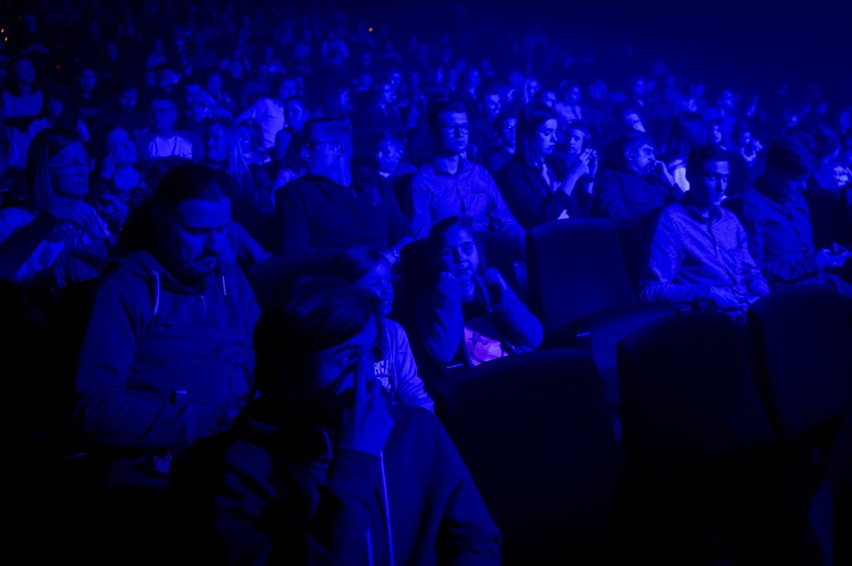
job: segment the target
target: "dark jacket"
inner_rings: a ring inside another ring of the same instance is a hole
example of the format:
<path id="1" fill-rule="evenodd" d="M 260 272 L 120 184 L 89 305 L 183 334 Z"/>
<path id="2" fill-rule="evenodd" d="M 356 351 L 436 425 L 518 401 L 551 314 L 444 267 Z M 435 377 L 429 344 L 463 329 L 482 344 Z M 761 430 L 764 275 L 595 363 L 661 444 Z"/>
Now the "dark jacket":
<path id="1" fill-rule="evenodd" d="M 215 498 L 217 528 L 228 564 L 389 564 L 391 549 L 394 564 L 499 564 L 500 535 L 467 469 L 450 438 L 434 414 L 415 407 L 392 406 L 393 428 L 381 456 L 338 447 L 332 431 L 301 422 L 276 425 L 255 418 L 256 405 L 248 407 L 245 421 L 232 431 L 238 438 L 224 450 L 223 470 Z"/>
<path id="2" fill-rule="evenodd" d="M 238 266 L 220 261 L 218 273 L 207 280 L 203 294 L 180 284 L 148 252 L 135 252 L 116 271 L 105 276 L 97 288 L 92 311 L 81 349 L 75 383 L 76 395 L 74 418 L 88 442 L 107 459 L 109 470 L 108 485 L 157 484 L 165 480 L 166 464 L 154 471 L 152 458 L 157 457 L 162 464 L 170 460 L 170 451 L 179 450 L 200 439 L 222 432 L 222 415 L 244 400 L 253 384 L 254 358 L 251 339 L 259 311 L 253 291 Z"/>

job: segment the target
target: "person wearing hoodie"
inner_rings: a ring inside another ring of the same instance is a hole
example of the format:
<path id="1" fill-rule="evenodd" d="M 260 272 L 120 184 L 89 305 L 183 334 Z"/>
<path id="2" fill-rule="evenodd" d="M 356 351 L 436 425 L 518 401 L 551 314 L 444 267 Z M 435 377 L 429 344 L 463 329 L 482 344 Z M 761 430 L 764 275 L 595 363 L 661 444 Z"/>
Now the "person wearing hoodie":
<path id="1" fill-rule="evenodd" d="M 227 431 L 252 391 L 254 359 L 251 342 L 254 326 L 260 314 L 254 293 L 240 268 L 224 259 L 231 220 L 230 190 L 234 183 L 226 174 L 200 164 L 184 164 L 166 172 L 149 201 L 147 238 L 96 286 L 79 356 L 75 380 L 74 422 L 86 448 L 86 457 L 101 475 L 102 481 L 94 485 L 96 495 L 103 495 L 102 516 L 111 536 L 104 540 L 137 542 L 131 546 L 141 552 L 168 549 L 168 536 L 177 535 L 170 526 L 170 472 L 172 465 L 190 445 Z"/>
<path id="2" fill-rule="evenodd" d="M 238 419 L 221 451 L 212 491 L 216 536 L 206 543 L 221 545 L 217 556 L 226 564 L 433 564 L 440 563 L 499 564 L 501 537 L 461 456 L 437 417 L 430 411 L 391 402 L 387 391 L 374 376 L 374 353 L 384 319 L 374 293 L 332 276 L 307 276 L 296 280 L 262 316 L 255 331 L 258 392 Z"/>

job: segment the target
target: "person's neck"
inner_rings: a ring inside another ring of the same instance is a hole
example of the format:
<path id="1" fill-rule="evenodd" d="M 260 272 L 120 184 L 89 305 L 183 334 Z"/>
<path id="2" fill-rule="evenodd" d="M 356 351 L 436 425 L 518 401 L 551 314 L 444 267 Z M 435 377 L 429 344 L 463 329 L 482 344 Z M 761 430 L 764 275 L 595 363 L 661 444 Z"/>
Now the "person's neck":
<path id="1" fill-rule="evenodd" d="M 447 156 L 435 155 L 433 158 L 433 163 L 438 170 L 445 171 L 450 174 L 455 174 L 458 170 L 460 162 L 460 154 L 456 154 L 451 156 Z"/>
<path id="2" fill-rule="evenodd" d="M 164 128 L 156 130 L 156 135 L 163 138 L 170 138 L 176 134 L 176 130 L 172 127 L 173 128 Z"/>
<path id="3" fill-rule="evenodd" d="M 20 92 L 24 96 L 30 96 L 33 92 L 32 83 L 28 82 L 21 82 L 18 84 Z"/>

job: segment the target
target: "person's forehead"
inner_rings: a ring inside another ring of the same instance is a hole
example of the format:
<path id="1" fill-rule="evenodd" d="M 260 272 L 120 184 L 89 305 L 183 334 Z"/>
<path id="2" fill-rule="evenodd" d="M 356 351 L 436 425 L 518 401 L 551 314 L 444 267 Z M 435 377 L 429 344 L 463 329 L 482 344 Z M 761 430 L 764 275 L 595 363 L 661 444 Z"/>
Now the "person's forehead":
<path id="1" fill-rule="evenodd" d="M 570 129 L 569 132 L 570 136 L 573 137 L 582 138 L 586 136 L 587 134 L 588 133 L 583 130 L 574 128 L 575 129 Z"/>
<path id="2" fill-rule="evenodd" d="M 177 213 L 180 223 L 184 226 L 190 228 L 216 228 L 226 225 L 230 222 L 231 212 L 230 199 L 224 197 L 215 200 L 189 199 L 182 202 L 177 205 Z"/>
<path id="3" fill-rule="evenodd" d="M 460 124 L 468 122 L 467 114 L 463 112 L 447 112 L 441 114 L 440 117 L 441 121 L 451 124 Z"/>
<path id="4" fill-rule="evenodd" d="M 705 172 L 710 173 L 718 173 L 729 174 L 730 170 L 729 161 L 708 161 L 703 163 L 703 168 Z"/>
<path id="5" fill-rule="evenodd" d="M 60 163 L 70 161 L 74 159 L 83 160 L 88 159 L 88 156 L 83 146 L 79 141 L 75 141 L 64 148 L 51 158 L 50 161 Z"/>

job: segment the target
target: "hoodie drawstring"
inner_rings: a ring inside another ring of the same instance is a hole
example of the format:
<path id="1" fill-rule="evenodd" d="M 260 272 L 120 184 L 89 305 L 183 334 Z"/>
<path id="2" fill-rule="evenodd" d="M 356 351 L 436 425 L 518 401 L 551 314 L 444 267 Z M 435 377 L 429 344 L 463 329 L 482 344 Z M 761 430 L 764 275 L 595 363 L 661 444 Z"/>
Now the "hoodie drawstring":
<path id="1" fill-rule="evenodd" d="M 388 546 L 389 562 L 388 561 L 389 566 L 394 566 L 394 560 L 393 539 L 392 534 L 387 483 L 383 456 L 383 452 L 379 452 L 382 481 L 382 494 L 386 533 Z"/>

